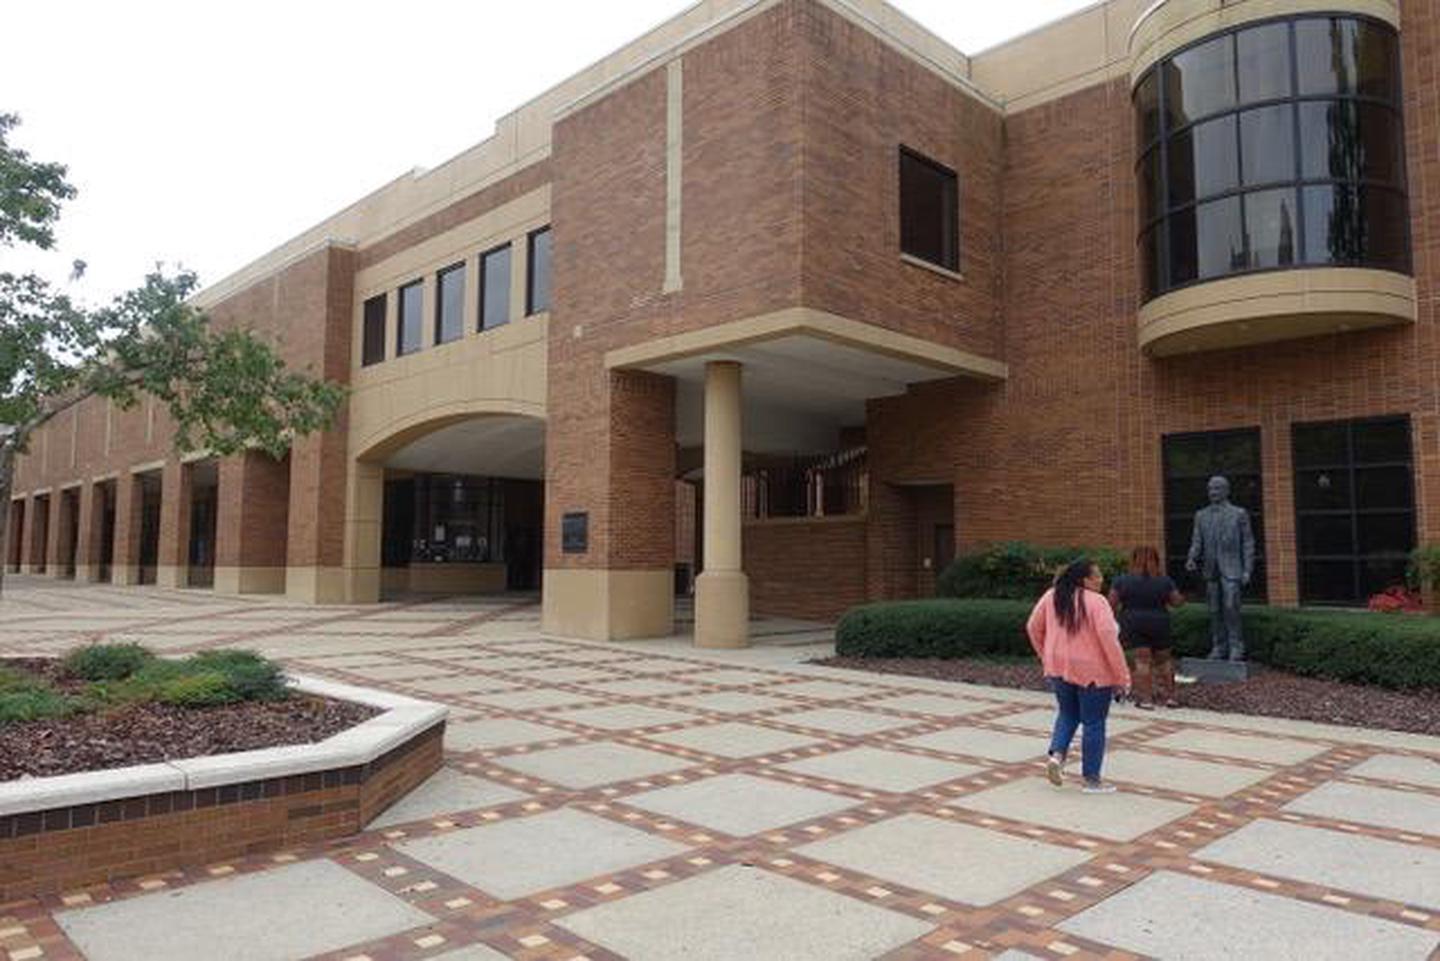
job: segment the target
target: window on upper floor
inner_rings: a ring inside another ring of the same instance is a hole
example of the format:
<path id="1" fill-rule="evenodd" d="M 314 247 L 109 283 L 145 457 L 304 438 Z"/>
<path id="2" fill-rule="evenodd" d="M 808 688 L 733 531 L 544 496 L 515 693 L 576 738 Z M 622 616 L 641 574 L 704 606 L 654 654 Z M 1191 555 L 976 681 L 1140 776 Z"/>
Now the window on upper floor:
<path id="1" fill-rule="evenodd" d="M 1361 266 L 1410 273 L 1411 267 L 1398 37 L 1389 25 L 1363 17 L 1306 15 L 1245 25 L 1191 45 L 1159 62 L 1140 78 L 1133 95 L 1139 160 L 1136 166 L 1140 213 L 1139 257 L 1143 300 L 1192 284 L 1239 273 L 1307 266 Z"/>
<path id="2" fill-rule="evenodd" d="M 420 350 L 423 345 L 423 280 L 417 280 L 400 288 L 398 294 L 397 356 L 403 356 Z"/>
<path id="3" fill-rule="evenodd" d="M 527 316 L 549 311 L 551 302 L 551 289 L 552 231 L 550 225 L 530 233 L 528 237 L 527 278 Z"/>
<path id="4" fill-rule="evenodd" d="M 959 222 L 958 177 L 955 171 L 902 146 L 899 154 L 900 184 L 900 228 L 902 253 L 951 271 L 959 270 Z"/>
<path id="5" fill-rule="evenodd" d="M 387 296 L 382 294 L 365 300 L 363 307 L 362 354 L 362 366 L 368 366 L 385 361 L 386 355 L 386 328 Z"/>
<path id="6" fill-rule="evenodd" d="M 487 330 L 502 326 L 509 322 L 512 257 L 510 244 L 506 244 L 480 255 L 480 330 Z"/>
<path id="7" fill-rule="evenodd" d="M 435 344 L 443 344 L 460 338 L 464 332 L 465 286 L 465 264 L 461 262 L 439 271 L 437 277 Z"/>

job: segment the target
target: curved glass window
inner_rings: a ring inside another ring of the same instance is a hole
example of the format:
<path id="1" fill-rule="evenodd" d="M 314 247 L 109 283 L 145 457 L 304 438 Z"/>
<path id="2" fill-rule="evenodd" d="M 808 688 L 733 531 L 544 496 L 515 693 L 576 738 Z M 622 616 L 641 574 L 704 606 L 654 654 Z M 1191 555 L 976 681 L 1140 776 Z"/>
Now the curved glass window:
<path id="1" fill-rule="evenodd" d="M 1188 284 L 1244 272 L 1326 265 L 1377 267 L 1408 274 L 1411 269 L 1398 36 L 1388 24 L 1362 17 L 1312 15 L 1250 24 L 1201 41 L 1156 64 L 1140 80 L 1133 95 L 1137 141 L 1136 174 L 1140 214 L 1139 263 L 1144 301 Z"/>

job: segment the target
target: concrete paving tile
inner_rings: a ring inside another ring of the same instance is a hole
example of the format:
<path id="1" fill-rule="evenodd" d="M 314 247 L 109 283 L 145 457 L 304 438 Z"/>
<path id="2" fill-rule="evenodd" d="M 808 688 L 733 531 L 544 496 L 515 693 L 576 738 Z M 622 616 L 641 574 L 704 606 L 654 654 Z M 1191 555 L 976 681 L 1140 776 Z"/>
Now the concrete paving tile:
<path id="1" fill-rule="evenodd" d="M 467 751 L 498 748 L 575 737 L 573 733 L 564 729 L 538 724 L 521 719 L 505 718 L 451 721 L 447 723 L 444 739 L 446 750 Z"/>
<path id="2" fill-rule="evenodd" d="M 1328 750 L 1325 746 L 1301 741 L 1191 729 L 1166 735 L 1147 742 L 1150 746 L 1269 763 L 1291 765 L 1308 759 Z"/>
<path id="3" fill-rule="evenodd" d="M 1048 739 L 1040 736 L 1027 736 L 973 727 L 958 727 L 902 740 L 901 744 L 947 753 L 979 757 L 1000 761 L 1014 762 L 1043 757 L 1048 747 Z"/>
<path id="4" fill-rule="evenodd" d="M 670 702 L 683 707 L 692 707 L 717 713 L 749 713 L 793 704 L 794 702 L 758 694 L 735 691 L 723 691 L 667 698 Z"/>
<path id="5" fill-rule="evenodd" d="M 797 696 L 820 700 L 847 700 L 881 693 L 880 689 L 826 680 L 815 680 L 788 684 L 772 689 L 776 693 Z"/>
<path id="6" fill-rule="evenodd" d="M 1423 787 L 1440 788 L 1440 761 L 1421 757 L 1393 755 L 1377 755 L 1351 768 L 1347 773 L 1352 775 L 1383 780 L 1390 780 Z"/>
<path id="7" fill-rule="evenodd" d="M 955 717 L 996 709 L 999 704 L 955 696 L 955 697 L 932 694 L 910 693 L 867 702 L 867 706 L 934 715 L 941 717 Z"/>
<path id="8" fill-rule="evenodd" d="M 861 747 L 779 765 L 779 769 L 878 790 L 901 793 L 917 790 L 984 771 L 984 767 L 868 747 Z"/>
<path id="9" fill-rule="evenodd" d="M 523 671 L 550 666 L 548 662 L 539 658 L 520 656 L 500 655 L 496 656 L 480 656 L 464 661 L 463 666 L 484 671 Z"/>
<path id="10" fill-rule="evenodd" d="M 695 691 L 694 685 L 660 678 L 640 677 L 584 683 L 584 687 L 616 695 L 635 697 L 657 697 Z"/>
<path id="11" fill-rule="evenodd" d="M 567 684 L 618 679 L 614 672 L 578 665 L 568 665 L 566 666 L 554 666 L 517 672 L 517 676 L 532 681 L 544 683 L 562 683 Z"/>
<path id="12" fill-rule="evenodd" d="M 645 728 L 700 720 L 697 715 L 638 704 L 621 704 L 575 710 L 554 712 L 550 716 L 558 720 L 564 720 L 606 730 L 621 730 Z"/>
<path id="13" fill-rule="evenodd" d="M 481 675 L 470 674 L 450 677 L 414 680 L 405 683 L 406 687 L 426 694 L 445 695 L 495 693 L 522 689 L 521 685 Z"/>
<path id="14" fill-rule="evenodd" d="M 837 708 L 823 708 L 776 715 L 768 719 L 781 723 L 827 731 L 838 734 L 863 735 L 912 726 L 920 722 L 910 719 L 863 711 Z"/>
<path id="15" fill-rule="evenodd" d="M 1440 837 L 1440 797 L 1408 791 L 1339 782 L 1328 782 L 1285 805 L 1282 810 L 1378 826 L 1403 831 Z"/>
<path id="16" fill-rule="evenodd" d="M 744 836 L 789 825 L 840 811 L 860 803 L 857 799 L 744 774 L 730 774 L 710 777 L 689 783 L 645 792 L 625 798 L 626 804 L 737 836 Z"/>
<path id="17" fill-rule="evenodd" d="M 454 676 L 454 671 L 448 667 L 436 665 L 403 664 L 373 667 L 353 668 L 347 669 L 352 673 L 368 679 L 383 681 L 405 681 L 421 678 L 431 677 Z"/>
<path id="18" fill-rule="evenodd" d="M 951 805 L 1033 824 L 1121 841 L 1132 840 L 1195 810 L 1196 805 L 1122 792 L 1110 795 L 1085 795 L 1077 785 L 1057 790 L 1042 778 L 1020 780 L 947 801 Z"/>
<path id="19" fill-rule="evenodd" d="M 1058 925 L 1061 930 L 1137 953 L 1179 961 L 1231 961 L 1238 958 L 1292 959 L 1296 961 L 1352 961 L 1359 956 L 1371 961 L 1422 961 L 1440 944 L 1440 935 L 1413 927 L 1250 889 L 1159 871 Z"/>
<path id="20" fill-rule="evenodd" d="M 905 814 L 795 849 L 798 854 L 976 907 L 990 905 L 1090 860 L 1093 855 L 1082 850 L 1033 841 L 925 815 Z"/>
<path id="21" fill-rule="evenodd" d="M 599 696 L 588 696 L 567 691 L 546 689 L 524 689 L 515 691 L 475 695 L 468 700 L 506 710 L 542 710 L 555 707 L 579 705 L 597 700 Z"/>
<path id="22" fill-rule="evenodd" d="M 685 665 L 695 673 L 687 673 L 683 679 L 718 686 L 748 686 L 756 684 L 766 684 L 787 680 L 784 676 L 730 668 L 726 669 L 699 669 L 694 665 Z"/>
<path id="23" fill-rule="evenodd" d="M 869 961 L 928 934 L 935 926 L 905 915 L 768 872 L 734 865 L 561 918 L 555 923 L 629 961 L 731 961 L 766 958 L 788 961 Z"/>
<path id="24" fill-rule="evenodd" d="M 662 753 L 629 746 L 609 743 L 597 743 L 549 749 L 497 759 L 496 764 L 566 787 L 581 789 L 674 772 L 692 766 L 693 762 Z"/>
<path id="25" fill-rule="evenodd" d="M 1106 751 L 1103 776 L 1114 781 L 1166 789 L 1186 794 L 1214 797 L 1223 797 L 1273 776 L 1273 771 L 1136 751 Z"/>
<path id="26" fill-rule="evenodd" d="M 500 899 L 509 900 L 677 855 L 687 850 L 686 846 L 581 811 L 562 809 L 522 818 L 396 843 L 395 849 Z"/>
<path id="27" fill-rule="evenodd" d="M 438 955 L 428 957 L 425 961 L 508 961 L 507 957 L 482 944 L 476 944 Z"/>
<path id="28" fill-rule="evenodd" d="M 1051 733 L 1057 714 L 1054 708 L 1041 708 L 990 719 L 986 723 L 1024 728 L 1048 735 Z M 1119 717 L 1112 714 L 1107 720 L 1106 726 L 1107 734 L 1111 736 L 1127 733 L 1149 726 L 1152 722 Z"/>
<path id="29" fill-rule="evenodd" d="M 648 739 L 728 758 L 741 758 L 771 754 L 817 743 L 815 738 L 752 724 L 724 722 L 717 724 L 679 731 L 647 735 Z"/>
<path id="30" fill-rule="evenodd" d="M 577 647 L 571 649 L 549 652 L 548 656 L 553 659 L 572 663 L 591 664 L 607 664 L 611 662 L 624 661 L 634 659 L 635 655 L 633 651 L 598 648 Z M 617 667 L 624 667 L 620 663 Z"/>
<path id="31" fill-rule="evenodd" d="M 367 829 L 377 829 L 434 818 L 441 815 L 496 806 L 527 798 L 526 794 L 508 787 L 446 767 L 441 769 L 367 825 Z"/>
<path id="32" fill-rule="evenodd" d="M 1354 834 L 1272 820 L 1262 820 L 1251 823 L 1196 852 L 1196 858 L 1384 900 L 1440 910 L 1440 850 Z"/>
<path id="33" fill-rule="evenodd" d="M 698 667 L 694 663 L 677 659 L 648 657 L 624 662 L 615 666 L 631 674 L 665 674 L 693 670 Z"/>
<path id="34" fill-rule="evenodd" d="M 56 922 L 90 961 L 289 961 L 433 923 L 435 919 L 328 860 L 314 860 L 238 877 L 232 877 L 55 914 Z"/>

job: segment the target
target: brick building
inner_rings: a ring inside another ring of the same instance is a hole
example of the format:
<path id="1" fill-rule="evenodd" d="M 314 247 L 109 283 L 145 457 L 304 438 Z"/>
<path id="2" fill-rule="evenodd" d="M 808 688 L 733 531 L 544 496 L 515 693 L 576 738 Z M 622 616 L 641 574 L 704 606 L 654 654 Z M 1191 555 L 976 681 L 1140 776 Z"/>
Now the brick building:
<path id="1" fill-rule="evenodd" d="M 863 599 L 922 596 L 955 550 L 997 540 L 1159 546 L 1176 562 L 1209 473 L 1227 473 L 1261 529 L 1263 569 L 1253 589 L 1275 603 L 1355 603 L 1402 577 L 1407 551 L 1440 538 L 1440 351 L 1428 206 L 1440 193 L 1440 17 L 1432 0 L 1109 0 L 981 54 L 967 57 L 879 0 L 705 0 L 500 121 L 493 137 L 434 170 L 403 176 L 204 292 L 198 301 L 217 320 L 275 334 L 290 358 L 350 385 L 348 408 L 334 431 L 299 442 L 286 459 L 175 457 L 162 411 L 84 403 L 50 424 L 19 466 L 6 560 L 12 569 L 86 579 L 285 594 L 316 602 L 369 602 L 387 593 L 543 589 L 546 628 L 568 635 L 623 639 L 671 632 L 680 563 L 698 560 L 697 641 L 717 646 L 746 642 L 746 611 L 822 617 Z"/>

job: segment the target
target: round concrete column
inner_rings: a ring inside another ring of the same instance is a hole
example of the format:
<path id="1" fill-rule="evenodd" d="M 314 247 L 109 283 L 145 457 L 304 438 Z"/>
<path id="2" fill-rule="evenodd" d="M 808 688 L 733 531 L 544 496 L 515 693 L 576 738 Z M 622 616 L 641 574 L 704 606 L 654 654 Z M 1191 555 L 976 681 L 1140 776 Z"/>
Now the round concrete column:
<path id="1" fill-rule="evenodd" d="M 707 363 L 705 394 L 703 547 L 705 568 L 696 581 L 695 606 L 695 642 L 698 647 L 732 648 L 748 646 L 749 601 L 748 580 L 742 569 L 742 534 L 740 496 L 741 470 L 741 364 L 719 361 Z"/>

